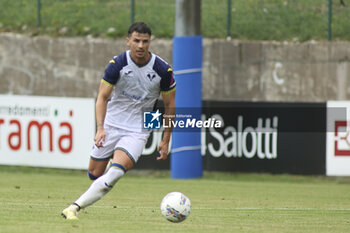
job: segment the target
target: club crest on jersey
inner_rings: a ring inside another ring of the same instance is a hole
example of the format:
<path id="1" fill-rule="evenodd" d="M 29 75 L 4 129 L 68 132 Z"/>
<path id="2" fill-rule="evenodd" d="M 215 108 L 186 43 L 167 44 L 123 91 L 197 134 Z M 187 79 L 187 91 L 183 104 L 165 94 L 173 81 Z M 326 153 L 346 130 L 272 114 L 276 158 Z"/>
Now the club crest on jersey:
<path id="1" fill-rule="evenodd" d="M 147 76 L 150 81 L 151 81 L 156 77 L 155 73 L 148 73 Z"/>

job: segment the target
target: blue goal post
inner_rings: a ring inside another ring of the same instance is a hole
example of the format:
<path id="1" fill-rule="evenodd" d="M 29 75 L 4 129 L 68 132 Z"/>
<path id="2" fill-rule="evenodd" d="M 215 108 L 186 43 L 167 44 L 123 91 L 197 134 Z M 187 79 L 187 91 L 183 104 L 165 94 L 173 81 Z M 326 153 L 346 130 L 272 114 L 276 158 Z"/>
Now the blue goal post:
<path id="1" fill-rule="evenodd" d="M 198 120 L 201 120 L 202 104 L 202 36 L 182 36 L 173 38 L 173 67 L 175 79 L 177 84 L 175 101 L 176 105 L 176 113 L 179 114 L 178 110 L 182 113 L 186 114 L 186 111 Z M 176 179 L 188 179 L 202 177 L 203 175 L 203 170 L 201 150 L 201 129 L 191 129 L 189 133 L 186 129 L 182 130 L 178 130 L 174 129 L 172 136 L 172 147 L 170 164 L 171 170 L 171 178 Z"/>

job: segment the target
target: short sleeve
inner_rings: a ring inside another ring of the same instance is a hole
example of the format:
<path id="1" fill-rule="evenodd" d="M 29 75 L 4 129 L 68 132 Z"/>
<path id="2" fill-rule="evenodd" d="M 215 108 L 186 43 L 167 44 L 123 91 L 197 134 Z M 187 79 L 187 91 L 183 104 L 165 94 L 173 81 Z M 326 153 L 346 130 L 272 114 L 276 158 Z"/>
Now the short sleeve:
<path id="1" fill-rule="evenodd" d="M 175 80 L 173 76 L 173 71 L 170 65 L 158 57 L 157 56 L 153 67 L 153 68 L 161 78 L 160 85 L 160 90 L 163 92 L 169 92 L 173 90 L 175 90 L 176 84 Z"/>
<path id="2" fill-rule="evenodd" d="M 117 82 L 120 76 L 120 72 L 123 67 L 127 65 L 126 52 L 124 52 L 124 53 L 115 57 L 111 60 L 110 59 L 109 63 L 106 68 L 103 76 L 103 80 L 107 82 L 112 85 L 115 85 Z"/>
<path id="3" fill-rule="evenodd" d="M 165 73 L 164 77 L 162 77 L 160 85 L 161 87 L 161 91 L 164 92 L 168 92 L 174 90 L 176 86 L 176 83 L 173 76 L 173 72 L 171 67 L 169 66 L 168 70 Z"/>

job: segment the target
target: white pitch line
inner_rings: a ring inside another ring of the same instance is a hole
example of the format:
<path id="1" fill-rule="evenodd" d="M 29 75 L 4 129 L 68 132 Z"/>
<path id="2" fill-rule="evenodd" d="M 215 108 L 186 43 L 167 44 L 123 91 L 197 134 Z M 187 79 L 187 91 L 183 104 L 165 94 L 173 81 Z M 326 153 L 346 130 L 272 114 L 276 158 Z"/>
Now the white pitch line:
<path id="1" fill-rule="evenodd" d="M 350 208 L 310 208 L 288 207 L 222 207 L 218 208 L 206 207 L 192 207 L 193 210 L 235 210 L 233 211 L 242 210 L 251 210 L 256 211 L 265 210 L 269 210 L 274 211 L 272 210 L 287 211 L 350 211 Z M 0 205 L 15 206 L 61 206 L 60 204 L 54 203 L 53 204 L 49 203 L 32 203 L 10 202 L 0 202 Z M 156 206 L 123 206 L 115 205 L 115 208 L 120 209 L 156 209 L 160 207 Z M 92 205 L 94 206 L 88 207 L 91 208 L 111 208 L 112 205 L 110 206 Z"/>
<path id="2" fill-rule="evenodd" d="M 350 207 L 349 209 L 345 208 L 308 208 L 290 207 L 232 207 L 220 208 L 202 207 L 193 208 L 193 209 L 206 210 L 279 210 L 283 211 L 285 210 L 300 211 L 298 210 L 305 211 L 313 211 L 317 210 L 324 211 L 350 211 Z"/>

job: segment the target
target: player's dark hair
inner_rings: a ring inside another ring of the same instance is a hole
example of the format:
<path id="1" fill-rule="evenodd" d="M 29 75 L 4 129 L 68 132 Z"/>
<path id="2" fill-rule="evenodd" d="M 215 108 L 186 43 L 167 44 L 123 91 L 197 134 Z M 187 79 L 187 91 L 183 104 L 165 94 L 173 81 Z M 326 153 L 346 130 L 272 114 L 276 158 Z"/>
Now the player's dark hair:
<path id="1" fill-rule="evenodd" d="M 135 32 L 145 34 L 145 33 L 150 35 L 148 36 L 151 36 L 151 29 L 143 22 L 137 22 L 133 24 L 129 27 L 128 32 L 128 36 L 130 37 L 133 32 Z"/>

